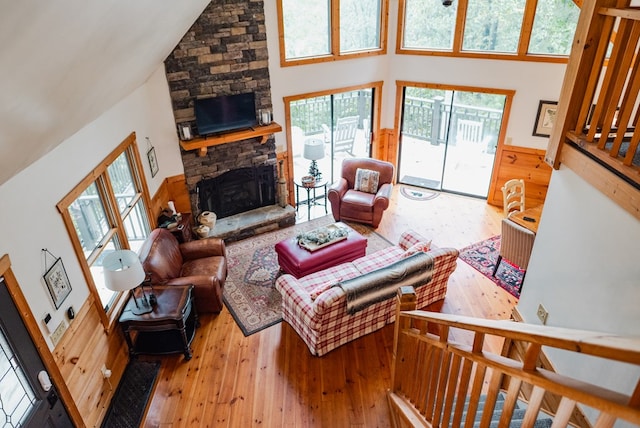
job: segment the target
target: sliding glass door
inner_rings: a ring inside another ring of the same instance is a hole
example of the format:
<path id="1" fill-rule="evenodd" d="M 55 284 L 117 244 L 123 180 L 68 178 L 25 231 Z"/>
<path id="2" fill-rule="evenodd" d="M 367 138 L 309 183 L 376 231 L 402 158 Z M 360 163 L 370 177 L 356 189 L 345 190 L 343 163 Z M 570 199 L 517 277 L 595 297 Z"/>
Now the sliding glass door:
<path id="1" fill-rule="evenodd" d="M 399 168 L 398 181 L 402 183 L 430 189 L 487 198 L 497 143 L 501 128 L 506 95 L 491 93 L 408 86 L 404 88 L 402 102 Z"/>
<path id="2" fill-rule="evenodd" d="M 300 183 L 301 178 L 314 172 L 314 167 L 321 175 L 321 180 L 330 184 L 340 177 L 340 170 L 343 159 L 353 157 L 369 157 L 371 149 L 371 134 L 374 88 L 364 88 L 355 90 L 299 99 L 289 102 L 291 139 L 293 159 L 294 182 Z"/>

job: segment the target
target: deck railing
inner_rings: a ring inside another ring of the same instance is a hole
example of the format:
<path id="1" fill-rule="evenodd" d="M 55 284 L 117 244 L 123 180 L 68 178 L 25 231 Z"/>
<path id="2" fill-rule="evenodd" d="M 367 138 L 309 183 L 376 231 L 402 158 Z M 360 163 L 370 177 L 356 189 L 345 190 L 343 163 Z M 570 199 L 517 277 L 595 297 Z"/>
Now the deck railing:
<path id="1" fill-rule="evenodd" d="M 595 427 L 611 427 L 619 419 L 640 425 L 640 381 L 630 396 L 541 368 L 538 363 L 543 347 L 640 366 L 640 340 L 592 332 L 525 324 L 504 320 L 489 320 L 415 310 L 415 295 L 410 287 L 399 290 L 392 368 L 392 385 L 388 393 L 392 421 L 395 427 L 416 426 L 433 427 L 472 427 L 476 422 L 481 427 L 489 427 L 492 420 L 498 420 L 498 427 L 509 427 L 518 406 L 522 414 L 521 427 L 533 427 L 537 419 L 550 418 L 554 421 L 552 427 L 589 426 L 589 421 L 580 418 L 577 404 L 587 406 L 595 416 Z M 522 361 L 483 350 L 483 346 L 490 336 L 523 343 L 526 351 Z M 548 393 L 560 398 L 557 409 L 547 409 L 542 406 Z M 504 397 L 502 409 L 493 411 L 500 397 Z M 460 338 L 469 338 L 472 345 L 460 344 Z M 522 402 L 526 396 L 528 400 L 525 407 Z"/>

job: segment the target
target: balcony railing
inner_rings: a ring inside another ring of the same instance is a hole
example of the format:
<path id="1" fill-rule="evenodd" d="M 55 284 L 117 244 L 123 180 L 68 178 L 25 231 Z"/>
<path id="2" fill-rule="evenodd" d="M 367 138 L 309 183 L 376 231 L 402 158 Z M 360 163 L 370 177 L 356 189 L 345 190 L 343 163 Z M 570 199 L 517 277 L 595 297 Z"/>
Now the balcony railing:
<path id="1" fill-rule="evenodd" d="M 495 149 L 502 120 L 502 111 L 497 109 L 481 108 L 460 104 L 445 103 L 443 98 L 428 99 L 406 96 L 404 105 L 402 134 L 407 136 L 437 145 L 446 142 L 449 133 L 449 139 L 454 145 L 457 138 L 458 126 L 458 121 L 465 120 L 478 123 L 481 130 L 481 140 L 487 140 L 490 151 Z M 360 116 L 359 130 L 363 128 L 363 122 L 371 110 L 371 91 L 355 91 L 334 95 L 332 108 L 332 98 L 328 96 L 318 97 L 295 101 L 291 103 L 291 111 L 292 123 L 302 129 L 305 135 L 312 135 L 324 132 L 322 124 L 327 125 L 332 122 L 331 117 L 338 118 L 350 116 Z"/>
<path id="2" fill-rule="evenodd" d="M 559 102 L 556 124 L 551 137 L 546 158 L 547 162 L 558 169 L 561 161 L 602 191 L 636 217 L 640 217 L 640 204 L 636 195 L 640 188 L 640 105 L 640 57 L 637 53 L 640 46 L 640 10 L 635 8 L 620 8 L 620 2 L 613 0 L 596 0 L 583 3 L 578 27 Z M 610 179 L 598 173 L 584 160 L 577 159 L 571 150 L 563 151 L 564 144 L 575 149 L 612 174 Z"/>

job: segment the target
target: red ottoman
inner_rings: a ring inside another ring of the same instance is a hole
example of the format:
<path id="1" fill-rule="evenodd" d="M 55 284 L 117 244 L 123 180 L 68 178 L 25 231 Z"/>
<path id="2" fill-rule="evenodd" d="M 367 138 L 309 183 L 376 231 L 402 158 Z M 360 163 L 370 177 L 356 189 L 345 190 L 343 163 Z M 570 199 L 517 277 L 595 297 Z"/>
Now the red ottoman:
<path id="1" fill-rule="evenodd" d="M 367 240 L 357 232 L 343 224 L 339 226 L 349 229 L 349 233 L 346 239 L 317 250 L 312 252 L 299 246 L 295 237 L 290 238 L 277 243 L 275 249 L 281 270 L 298 278 L 336 265 L 354 260 L 365 255 L 366 252 Z"/>

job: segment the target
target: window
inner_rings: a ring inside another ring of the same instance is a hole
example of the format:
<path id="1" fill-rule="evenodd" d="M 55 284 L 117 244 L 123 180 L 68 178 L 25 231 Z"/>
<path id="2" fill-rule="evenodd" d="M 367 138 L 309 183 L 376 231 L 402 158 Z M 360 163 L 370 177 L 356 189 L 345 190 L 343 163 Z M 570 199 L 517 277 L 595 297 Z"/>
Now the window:
<path id="1" fill-rule="evenodd" d="M 388 0 L 278 0 L 278 15 L 281 38 L 280 54 L 282 66 L 302 64 L 361 56 L 382 54 L 386 52 L 386 19 L 388 7 Z"/>
<path id="2" fill-rule="evenodd" d="M 436 49 L 451 50 L 453 46 L 453 41 L 457 7 L 459 3 L 455 1 L 451 7 L 443 7 L 440 1 L 434 0 L 427 1 L 423 0 L 405 0 L 405 31 L 403 35 L 403 45 L 405 48 L 428 49 Z"/>
<path id="3" fill-rule="evenodd" d="M 525 6 L 525 0 L 500 0 L 496 1 L 476 0 L 469 0 L 467 9 L 463 41 L 463 50 L 511 53 L 517 52 Z"/>
<path id="4" fill-rule="evenodd" d="M 538 0 L 534 22 L 529 47 L 529 53 L 536 54 L 563 55 L 569 55 L 578 18 L 581 10 L 574 4 L 572 0 Z"/>
<path id="5" fill-rule="evenodd" d="M 103 274 L 102 261 L 105 255 L 115 250 L 127 248 L 138 251 L 150 231 L 148 209 L 149 203 L 144 178 L 141 174 L 142 169 L 135 142 L 135 134 L 132 134 L 57 205 L 62 215 L 77 253 L 91 291 L 104 309 L 107 315 L 113 311 L 118 295 L 105 287 Z"/>
<path id="6" fill-rule="evenodd" d="M 400 20 L 397 53 L 431 55 L 529 60 L 556 62 L 566 62 L 571 48 L 579 14 L 579 9 L 572 0 L 455 0 L 451 6 L 444 7 L 441 0 L 400 0 Z"/>
<path id="7" fill-rule="evenodd" d="M 380 37 L 381 29 L 380 25 L 381 17 L 380 0 L 340 0 L 340 52 L 345 53 L 361 51 L 380 49 Z"/>

